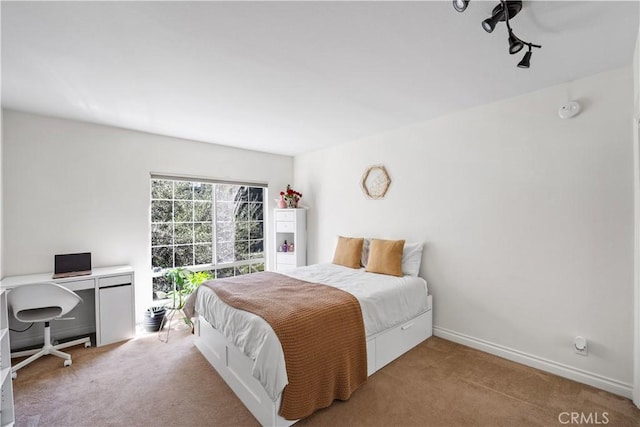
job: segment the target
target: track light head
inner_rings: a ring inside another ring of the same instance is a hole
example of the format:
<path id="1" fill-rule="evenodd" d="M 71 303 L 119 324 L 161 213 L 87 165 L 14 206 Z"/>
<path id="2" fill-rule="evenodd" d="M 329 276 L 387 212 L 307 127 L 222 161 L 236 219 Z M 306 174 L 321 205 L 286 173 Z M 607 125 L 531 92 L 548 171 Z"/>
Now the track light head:
<path id="1" fill-rule="evenodd" d="M 524 47 L 524 43 L 510 31 L 508 40 L 509 44 L 509 53 L 512 54 L 518 53 Z"/>
<path id="2" fill-rule="evenodd" d="M 492 11 L 492 16 L 483 21 L 482 22 L 482 27 L 486 32 L 491 33 L 499 21 L 506 21 L 505 13 L 505 9 L 503 5 L 505 3 L 508 14 L 508 18 L 511 19 L 517 15 L 521 11 L 522 7 L 522 0 L 510 0 L 508 1 L 501 1 Z"/>
<path id="3" fill-rule="evenodd" d="M 482 21 L 482 27 L 486 32 L 491 33 L 494 29 L 497 24 L 501 19 L 501 15 L 493 15 L 492 17 L 485 19 L 487 20 Z"/>
<path id="4" fill-rule="evenodd" d="M 530 66 L 530 61 L 532 54 L 532 52 L 530 48 L 525 54 L 522 60 L 518 63 L 517 67 L 520 68 L 527 68 L 527 70 Z"/>
<path id="5" fill-rule="evenodd" d="M 453 6 L 456 11 L 460 12 L 464 12 L 468 6 L 469 0 L 453 0 Z"/>

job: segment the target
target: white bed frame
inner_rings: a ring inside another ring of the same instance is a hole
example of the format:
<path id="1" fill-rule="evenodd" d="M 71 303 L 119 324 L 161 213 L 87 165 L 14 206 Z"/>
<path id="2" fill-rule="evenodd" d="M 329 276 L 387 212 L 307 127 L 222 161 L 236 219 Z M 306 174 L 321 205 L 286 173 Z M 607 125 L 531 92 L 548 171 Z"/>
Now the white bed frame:
<path id="1" fill-rule="evenodd" d="M 198 315 L 195 324 L 195 345 L 259 422 L 264 426 L 276 426 L 280 427 L 289 426 L 297 422 L 282 418 L 278 414 L 281 402 L 280 397 L 274 402 L 268 395 L 259 381 L 252 376 L 252 368 L 253 362 L 204 319 Z M 432 336 L 432 296 L 429 294 L 429 310 L 398 326 L 367 338 L 367 359 L 369 376 L 423 341 Z"/>

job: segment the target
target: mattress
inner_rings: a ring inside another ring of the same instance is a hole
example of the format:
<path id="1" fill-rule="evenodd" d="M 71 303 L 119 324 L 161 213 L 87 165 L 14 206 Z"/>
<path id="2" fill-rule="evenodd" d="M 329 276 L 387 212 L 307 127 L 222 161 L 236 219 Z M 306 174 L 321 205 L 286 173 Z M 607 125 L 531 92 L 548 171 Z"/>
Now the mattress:
<path id="1" fill-rule="evenodd" d="M 366 336 L 369 338 L 428 311 L 427 283 L 424 279 L 413 276 L 397 277 L 366 272 L 362 269 L 353 269 L 331 264 L 317 264 L 299 268 L 282 273 L 301 280 L 333 286 L 348 292 L 357 297 L 362 310 Z M 206 287 L 199 287 L 195 304 L 195 311 L 253 361 L 252 375 L 262 384 L 270 398 L 275 401 L 288 383 L 283 351 L 277 338 L 269 324 L 261 318 L 251 313 L 233 308 L 221 301 L 212 290 Z"/>

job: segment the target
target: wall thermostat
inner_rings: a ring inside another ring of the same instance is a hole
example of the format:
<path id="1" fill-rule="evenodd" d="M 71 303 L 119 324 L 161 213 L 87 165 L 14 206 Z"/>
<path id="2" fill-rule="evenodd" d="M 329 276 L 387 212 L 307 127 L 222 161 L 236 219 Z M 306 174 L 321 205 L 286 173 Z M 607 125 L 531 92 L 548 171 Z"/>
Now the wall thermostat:
<path id="1" fill-rule="evenodd" d="M 581 105 L 576 101 L 570 101 L 560 107 L 558 111 L 559 117 L 563 119 L 571 118 L 579 114 L 581 110 Z"/>

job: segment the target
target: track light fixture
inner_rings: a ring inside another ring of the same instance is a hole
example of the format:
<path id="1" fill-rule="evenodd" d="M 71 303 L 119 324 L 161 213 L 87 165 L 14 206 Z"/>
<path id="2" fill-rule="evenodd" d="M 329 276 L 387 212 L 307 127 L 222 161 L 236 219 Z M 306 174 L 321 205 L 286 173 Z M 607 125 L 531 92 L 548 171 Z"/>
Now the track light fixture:
<path id="1" fill-rule="evenodd" d="M 541 48 L 542 46 L 524 41 L 515 35 L 510 25 L 510 19 L 516 16 L 522 9 L 522 0 L 500 0 L 500 4 L 493 8 L 492 16 L 482 21 L 482 26 L 485 31 L 489 33 L 493 32 L 496 26 L 500 21 L 504 21 L 507 27 L 509 48 L 509 54 L 514 54 L 519 52 L 526 46 L 528 46 L 528 50 L 523 58 L 518 64 L 518 68 L 529 68 L 532 52 L 532 48 Z M 453 0 L 454 9 L 459 12 L 463 12 L 468 6 L 469 0 Z"/>
<path id="2" fill-rule="evenodd" d="M 453 5 L 456 11 L 461 12 L 462 12 L 467 8 L 469 1 L 470 0 L 453 0 Z"/>
<path id="3" fill-rule="evenodd" d="M 523 58 L 518 64 L 517 66 L 520 68 L 529 68 L 530 66 L 530 59 L 532 55 L 531 47 L 529 47 L 529 49 L 525 54 Z"/>
<path id="4" fill-rule="evenodd" d="M 517 37 L 513 34 L 513 31 L 509 29 L 509 35 L 508 39 L 509 45 L 509 54 L 514 54 L 519 52 L 524 47 L 524 43 Z"/>

